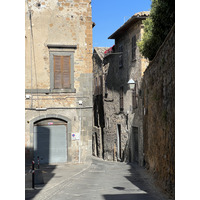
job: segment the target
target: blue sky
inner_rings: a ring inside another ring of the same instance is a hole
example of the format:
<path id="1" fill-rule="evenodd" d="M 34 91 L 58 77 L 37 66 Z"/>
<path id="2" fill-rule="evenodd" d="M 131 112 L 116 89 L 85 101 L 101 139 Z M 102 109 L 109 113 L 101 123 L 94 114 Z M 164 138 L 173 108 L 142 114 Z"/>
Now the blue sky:
<path id="1" fill-rule="evenodd" d="M 107 39 L 111 34 L 115 32 L 118 28 L 124 24 L 124 20 L 126 21 L 133 15 L 138 12 L 143 11 L 149 11 L 151 7 L 151 0 L 92 0 L 92 20 L 96 25 L 93 29 L 93 47 L 110 47 L 114 44 L 114 40 L 112 39 Z"/>

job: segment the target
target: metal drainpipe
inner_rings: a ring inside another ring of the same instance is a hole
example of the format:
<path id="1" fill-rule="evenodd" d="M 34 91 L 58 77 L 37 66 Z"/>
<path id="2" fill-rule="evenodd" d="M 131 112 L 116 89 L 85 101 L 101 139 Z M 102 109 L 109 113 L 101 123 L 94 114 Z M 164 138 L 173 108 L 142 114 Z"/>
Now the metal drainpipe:
<path id="1" fill-rule="evenodd" d="M 78 100 L 80 101 L 78 102 L 80 107 L 80 131 L 79 135 L 80 133 L 79 138 L 79 164 L 81 160 L 80 156 L 81 158 L 81 138 L 82 124 L 82 107 L 83 103 L 82 100 Z"/>
<path id="2" fill-rule="evenodd" d="M 81 159 L 81 157 L 80 159 L 81 153 L 81 138 L 82 124 L 82 108 L 80 108 L 80 129 L 79 142 L 79 164 Z"/>
<path id="3" fill-rule="evenodd" d="M 30 38 L 30 55 L 31 69 L 31 109 L 33 107 L 32 92 L 32 85 L 33 81 L 32 74 L 32 24 L 31 15 L 31 11 L 28 7 L 29 14 L 30 26 L 31 37 Z"/>

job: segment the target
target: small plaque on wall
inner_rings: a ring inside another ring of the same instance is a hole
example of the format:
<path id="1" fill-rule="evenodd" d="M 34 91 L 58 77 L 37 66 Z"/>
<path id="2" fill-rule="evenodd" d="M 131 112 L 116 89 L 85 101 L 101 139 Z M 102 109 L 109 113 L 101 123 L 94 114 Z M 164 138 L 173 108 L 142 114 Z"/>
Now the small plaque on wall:
<path id="1" fill-rule="evenodd" d="M 79 140 L 80 138 L 80 134 L 78 133 L 73 133 L 71 134 L 72 140 Z"/>

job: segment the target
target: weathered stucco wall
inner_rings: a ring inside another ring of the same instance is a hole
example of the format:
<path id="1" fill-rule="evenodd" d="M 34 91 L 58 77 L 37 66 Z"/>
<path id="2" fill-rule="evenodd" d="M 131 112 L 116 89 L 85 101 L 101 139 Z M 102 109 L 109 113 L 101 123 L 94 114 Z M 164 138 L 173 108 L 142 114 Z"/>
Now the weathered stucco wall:
<path id="1" fill-rule="evenodd" d="M 33 40 L 33 44 L 29 45 L 31 41 L 30 23 L 28 9 L 26 4 L 25 26 L 26 54 L 26 82 L 25 88 L 30 90 L 31 86 L 31 45 L 34 47 L 32 57 L 32 88 L 46 89 L 50 87 L 49 49 L 47 47 L 48 44 L 58 44 L 77 45 L 77 49 L 74 53 L 74 64 L 75 85 L 77 90 L 79 91 L 80 82 L 78 79 L 82 73 L 92 73 L 92 23 L 91 19 L 92 19 L 90 0 L 43 0 L 39 1 L 41 6 L 38 6 L 37 1 L 28 0 L 29 9 L 31 9 L 32 17 Z"/>
<path id="2" fill-rule="evenodd" d="M 175 32 L 174 34 L 175 27 L 173 27 L 170 33 L 161 47 L 157 53 L 156 57 L 154 59 L 148 67 L 144 74 L 143 80 L 143 84 L 144 114 L 144 158 L 146 163 L 146 167 L 152 172 L 158 181 L 161 186 L 166 190 L 174 195 L 175 173 Z"/>
<path id="3" fill-rule="evenodd" d="M 80 107 L 83 107 L 81 121 L 82 128 L 81 147 L 81 161 L 85 161 L 87 157 L 91 155 L 92 125 L 92 53 L 92 23 L 91 0 L 43 0 L 37 1 L 31 0 L 27 0 L 25 8 L 25 43 L 26 47 L 25 56 L 25 82 L 26 94 L 31 96 L 25 100 L 25 136 L 26 158 L 31 158 L 33 149 L 33 136 L 30 130 L 34 119 L 40 116 L 63 116 L 70 120 L 71 131 L 68 134 L 79 132 L 80 126 Z M 70 92 L 62 92 L 53 93 L 50 89 L 51 82 L 50 67 L 50 54 L 52 51 L 61 52 L 69 52 L 73 54 L 73 80 L 74 90 Z M 77 162 L 79 158 L 78 141 L 72 141 L 68 149 L 70 153 L 68 161 Z M 79 107 L 78 103 L 79 99 L 83 101 L 83 105 Z M 62 46 L 58 48 L 54 47 L 49 48 L 49 45 L 55 45 Z M 38 108 L 44 108 L 47 110 L 41 111 L 35 110 Z M 32 31 L 31 33 L 30 15 L 31 11 Z M 64 48 L 65 45 L 69 48 Z"/>

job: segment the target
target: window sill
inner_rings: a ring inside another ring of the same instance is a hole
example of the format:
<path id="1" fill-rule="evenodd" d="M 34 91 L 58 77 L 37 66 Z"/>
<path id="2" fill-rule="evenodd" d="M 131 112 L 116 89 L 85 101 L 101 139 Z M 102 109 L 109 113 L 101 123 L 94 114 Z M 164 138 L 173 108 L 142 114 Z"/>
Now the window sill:
<path id="1" fill-rule="evenodd" d="M 76 93 L 76 89 L 74 88 L 70 88 L 72 89 L 31 89 L 33 90 L 29 89 L 25 89 L 25 93 L 44 93 L 48 94 L 55 93 Z"/>
<path id="2" fill-rule="evenodd" d="M 69 89 L 52 89 L 51 88 L 50 93 L 76 93 L 76 89 L 75 88 L 71 88 Z"/>

